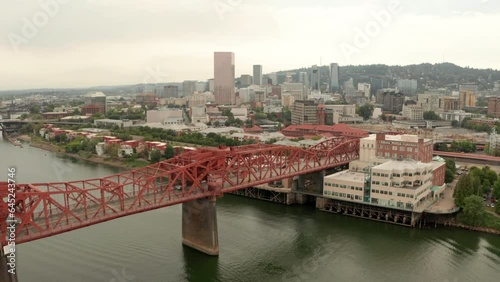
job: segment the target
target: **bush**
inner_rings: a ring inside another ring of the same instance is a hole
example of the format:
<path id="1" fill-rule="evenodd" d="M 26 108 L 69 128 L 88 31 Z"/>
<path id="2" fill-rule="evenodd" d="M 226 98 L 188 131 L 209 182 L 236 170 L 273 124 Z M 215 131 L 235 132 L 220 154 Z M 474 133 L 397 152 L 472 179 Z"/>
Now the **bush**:
<path id="1" fill-rule="evenodd" d="M 486 216 L 483 205 L 483 200 L 480 196 L 473 195 L 464 199 L 464 204 L 463 211 L 459 214 L 460 221 L 461 221 L 468 225 L 474 226 L 478 226 L 484 224 L 486 219 L 485 216 Z"/>

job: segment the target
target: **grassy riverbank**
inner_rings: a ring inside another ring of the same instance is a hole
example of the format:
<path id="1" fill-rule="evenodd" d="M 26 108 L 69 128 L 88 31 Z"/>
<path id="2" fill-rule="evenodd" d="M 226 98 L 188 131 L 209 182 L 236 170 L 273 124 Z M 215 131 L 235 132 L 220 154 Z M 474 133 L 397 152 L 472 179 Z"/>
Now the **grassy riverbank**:
<path id="1" fill-rule="evenodd" d="M 106 165 L 119 168 L 126 169 L 131 169 L 138 168 L 146 166 L 150 164 L 148 161 L 141 159 L 117 159 L 100 157 L 94 154 L 91 154 L 87 152 L 81 152 L 77 154 L 69 153 L 66 152 L 63 146 L 58 146 L 52 143 L 40 140 L 32 140 L 31 144 L 30 146 L 38 148 L 44 150 L 57 153 L 63 154 L 70 157 L 78 159 L 92 162 Z"/>

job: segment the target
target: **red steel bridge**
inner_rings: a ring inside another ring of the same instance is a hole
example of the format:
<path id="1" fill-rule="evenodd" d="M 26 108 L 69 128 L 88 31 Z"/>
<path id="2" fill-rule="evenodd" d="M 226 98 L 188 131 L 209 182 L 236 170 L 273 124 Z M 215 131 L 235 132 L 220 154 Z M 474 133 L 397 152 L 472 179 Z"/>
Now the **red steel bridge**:
<path id="1" fill-rule="evenodd" d="M 198 199 L 213 199 L 225 193 L 300 175 L 316 172 L 346 164 L 359 158 L 359 139 L 340 137 L 332 138 L 307 149 L 273 145 L 253 145 L 225 148 L 205 148 L 184 153 L 171 159 L 142 168 L 106 177 L 78 181 L 51 183 L 19 184 L 15 185 L 15 217 L 17 221 L 16 236 L 16 244 L 28 242 L 81 228 L 125 216 L 183 203 L 183 218 L 185 213 L 184 206 Z M 2 245 L 6 244 L 7 221 L 11 211 L 7 203 L 12 194 L 5 182 L 0 185 L 0 225 Z M 192 224 L 201 224 L 194 219 Z M 187 236 L 183 227 L 183 238 Z M 218 241 L 217 250 L 212 254 L 218 254 Z"/>

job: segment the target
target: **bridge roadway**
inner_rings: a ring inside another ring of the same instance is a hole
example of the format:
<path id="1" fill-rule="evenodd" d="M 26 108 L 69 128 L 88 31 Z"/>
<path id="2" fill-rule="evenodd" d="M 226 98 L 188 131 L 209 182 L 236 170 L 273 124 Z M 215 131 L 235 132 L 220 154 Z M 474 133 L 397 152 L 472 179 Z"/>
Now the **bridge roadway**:
<path id="1" fill-rule="evenodd" d="M 447 158 L 451 158 L 469 160 L 484 162 L 489 164 L 493 164 L 497 165 L 500 164 L 500 157 L 496 157 L 487 155 L 482 155 L 466 153 L 449 152 L 439 151 L 434 151 L 433 154 L 442 157 Z"/>
<path id="2" fill-rule="evenodd" d="M 129 215 L 204 198 L 220 196 L 225 193 L 295 176 L 320 171 L 348 163 L 359 158 L 359 139 L 344 138 L 332 138 L 306 150 L 300 148 L 270 145 L 253 145 L 221 149 L 210 149 L 206 148 L 192 152 L 188 152 L 169 160 L 136 170 L 103 178 L 61 183 L 45 183 L 17 185 L 16 190 L 16 217 L 18 224 L 16 231 L 16 243 L 24 243 Z M 0 214 L 2 238 L 5 239 L 5 220 L 9 216 L 7 203 L 8 195 L 7 184 L 0 186 Z"/>
<path id="3" fill-rule="evenodd" d="M 73 125 L 77 125 L 88 124 L 88 122 L 72 122 L 68 121 L 52 120 L 42 120 L 30 121 L 26 120 L 8 119 L 0 119 L 0 124 L 25 124 L 29 123 L 38 124 L 58 124 Z"/>

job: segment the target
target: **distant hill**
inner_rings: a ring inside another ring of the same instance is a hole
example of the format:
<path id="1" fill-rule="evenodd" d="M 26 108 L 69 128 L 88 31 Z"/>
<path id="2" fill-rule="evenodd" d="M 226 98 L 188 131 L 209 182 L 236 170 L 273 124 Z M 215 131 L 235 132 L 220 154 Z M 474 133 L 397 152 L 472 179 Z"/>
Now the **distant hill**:
<path id="1" fill-rule="evenodd" d="M 375 65 L 340 66 L 340 84 L 348 80 L 352 77 L 356 86 L 360 82 L 370 82 L 372 78 L 381 77 L 388 79 L 391 85 L 395 85 L 397 79 L 414 79 L 418 80 L 419 90 L 423 90 L 425 85 L 432 88 L 448 88 L 453 89 L 457 87 L 457 84 L 469 82 L 473 82 L 478 84 L 479 90 L 488 90 L 493 89 L 495 81 L 500 81 L 500 71 L 491 69 L 478 69 L 467 67 L 461 67 L 451 63 L 446 63 L 434 64 L 424 63 L 424 64 L 401 66 Z M 320 66 L 321 76 L 321 83 L 327 83 L 328 79 L 328 66 Z M 284 74 L 288 72 L 293 72 L 297 73 L 294 79 L 298 79 L 298 73 L 306 71 L 310 74 L 311 68 L 302 68 L 298 69 L 276 72 L 279 74 Z"/>
<path id="2" fill-rule="evenodd" d="M 353 77 L 355 88 L 358 82 L 371 82 L 371 78 L 384 78 L 388 80 L 391 86 L 395 85 L 397 79 L 404 78 L 418 80 L 419 91 L 423 91 L 426 86 L 432 88 L 440 88 L 457 89 L 457 85 L 461 83 L 472 82 L 478 84 L 480 90 L 489 90 L 494 88 L 494 82 L 500 81 L 500 71 L 491 69 L 478 69 L 467 67 L 461 67 L 451 63 L 446 63 L 434 64 L 424 63 L 424 64 L 401 66 L 391 66 L 379 64 L 370 65 L 348 66 L 340 66 L 340 84 Z M 144 86 L 144 84 L 135 84 L 133 85 L 111 86 L 100 86 L 85 88 L 59 89 L 39 89 L 0 91 L 0 96 L 15 95 L 29 95 L 42 93 L 46 95 L 61 93 L 65 93 L 71 95 L 80 95 L 94 91 L 101 91 L 107 94 L 129 94 L 138 93 Z M 295 73 L 293 80 L 298 81 L 299 72 L 308 72 L 310 75 L 311 67 L 307 68 L 300 68 L 275 72 L 279 75 L 283 75 L 289 72 Z M 328 66 L 320 66 L 321 80 L 322 84 L 328 84 Z M 182 88 L 182 83 L 173 83 L 162 83 L 162 85 L 176 85 Z"/>

